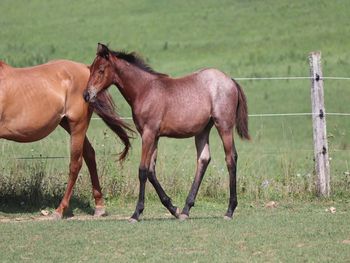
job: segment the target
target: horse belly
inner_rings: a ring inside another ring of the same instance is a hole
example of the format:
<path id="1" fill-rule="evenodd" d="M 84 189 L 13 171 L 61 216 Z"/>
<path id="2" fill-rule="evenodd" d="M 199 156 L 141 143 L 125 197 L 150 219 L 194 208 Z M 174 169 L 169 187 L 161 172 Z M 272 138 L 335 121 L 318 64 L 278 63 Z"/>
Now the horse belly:
<path id="1" fill-rule="evenodd" d="M 206 110 L 199 106 L 196 110 L 187 109 L 185 108 L 179 109 L 165 115 L 162 122 L 161 127 L 161 136 L 164 136 L 178 138 L 186 138 L 194 136 L 203 131 L 210 121 L 211 118 L 209 109 Z"/>
<path id="2" fill-rule="evenodd" d="M 49 102 L 43 99 L 43 103 L 29 105 L 25 103 L 20 104 L 16 102 L 1 108 L 0 111 L 0 138 L 3 138 L 19 142 L 31 142 L 39 140 L 50 134 L 59 124 L 63 117 L 64 103 L 53 100 Z"/>
<path id="3" fill-rule="evenodd" d="M 50 134 L 60 123 L 61 119 L 55 118 L 54 120 L 46 121 L 45 123 L 39 122 L 41 121 L 32 123 L 26 122 L 20 123 L 15 120 L 10 122 L 1 123 L 0 128 L 0 138 L 2 138 L 18 142 L 31 142 L 40 140 L 44 138 Z"/>

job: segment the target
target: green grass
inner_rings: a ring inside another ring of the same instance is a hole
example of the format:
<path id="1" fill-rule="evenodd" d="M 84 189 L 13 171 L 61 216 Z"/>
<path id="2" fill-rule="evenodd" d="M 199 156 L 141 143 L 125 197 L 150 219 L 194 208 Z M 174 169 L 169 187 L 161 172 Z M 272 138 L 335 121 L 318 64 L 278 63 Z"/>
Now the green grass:
<path id="1" fill-rule="evenodd" d="M 24 67 L 59 58 L 71 59 L 90 64 L 94 58 L 97 42 L 109 43 L 112 49 L 124 49 L 140 53 L 157 70 L 175 76 L 184 75 L 203 67 L 216 67 L 235 77 L 258 76 L 309 76 L 308 55 L 310 51 L 321 50 L 323 55 L 323 71 L 325 76 L 349 76 L 350 62 L 348 47 L 350 36 L 348 15 L 350 8 L 350 1 L 263 1 L 154 1 L 150 3 L 143 1 L 74 1 L 44 2 L 36 0 L 27 2 L 17 1 L 0 1 L 0 58 L 13 66 Z M 266 118 L 252 117 L 249 124 L 253 142 L 236 141 L 239 157 L 238 170 L 239 198 L 247 200 L 313 200 L 315 196 L 311 117 Z M 62 129 L 58 129 L 46 139 L 32 144 L 19 144 L 2 140 L 0 144 L 0 199 L 18 203 L 35 204 L 39 207 L 55 206 L 64 190 L 67 179 L 68 158 L 49 160 L 17 160 L 16 157 L 46 156 L 69 157 L 69 138 Z M 88 134 L 97 152 L 98 167 L 105 195 L 108 200 L 136 198 L 138 186 L 137 172 L 140 155 L 140 139 L 136 138 L 129 158 L 122 167 L 116 164 L 116 153 L 121 151 L 121 145 L 101 121 L 96 120 L 91 123 Z M 310 112 L 310 83 L 306 80 L 290 81 L 240 81 L 247 95 L 250 114 L 266 113 Z M 159 179 L 171 197 L 184 200 L 192 181 L 195 168 L 195 149 L 193 139 L 179 140 L 161 138 L 157 168 Z M 348 117 L 328 116 L 327 120 L 330 150 L 332 181 L 332 199 L 345 199 L 350 197 L 349 159 L 350 155 L 350 123 Z M 228 181 L 221 142 L 213 129 L 210 140 L 212 159 L 198 197 L 219 200 L 227 200 Z M 336 81 L 326 80 L 325 85 L 326 111 L 331 112 L 348 112 L 349 81 Z M 87 172 L 84 167 L 75 189 L 75 198 L 83 202 L 92 200 Z M 130 116 L 130 108 L 113 86 L 112 92 L 122 116 Z M 148 198 L 155 199 L 155 192 L 149 188 L 147 192 Z"/>
<path id="2" fill-rule="evenodd" d="M 344 262 L 350 259 L 349 230 L 349 205 L 350 189 L 350 123 L 348 117 L 327 116 L 327 125 L 331 159 L 332 197 L 326 201 L 315 198 L 311 117 L 266 118 L 252 117 L 249 123 L 252 142 L 236 141 L 239 154 L 238 171 L 238 197 L 240 201 L 234 221 L 227 222 L 222 219 L 227 203 L 228 180 L 222 145 L 214 129 L 210 138 L 212 159 L 191 215 L 193 219 L 183 224 L 170 218 L 158 200 L 153 189 L 148 184 L 144 220 L 135 225 L 129 225 L 124 218 L 130 216 L 133 210 L 138 190 L 137 170 L 140 157 L 140 141 L 138 137 L 133 141 L 133 147 L 128 159 L 122 166 L 118 165 L 116 153 L 123 149 L 115 137 L 101 121 L 93 120 L 87 133 L 97 153 L 98 168 L 110 215 L 105 220 L 89 221 L 68 220 L 56 222 L 26 220 L 36 216 L 41 208 L 53 209 L 61 199 L 67 180 L 69 145 L 69 138 L 61 128 L 45 139 L 31 144 L 20 144 L 3 140 L 0 143 L 0 218 L 12 219 L 12 223 L 0 223 L 0 253 L 2 262 L 40 261 L 61 262 L 67 261 L 112 262 L 257 262 L 330 262 Z M 38 1 L 0 1 L 0 59 L 14 66 L 21 67 L 43 63 L 51 59 L 66 58 L 90 64 L 94 59 L 97 42 L 108 43 L 112 49 L 123 49 L 140 53 L 155 70 L 179 77 L 203 67 L 217 67 L 234 77 L 283 76 L 309 76 L 308 53 L 317 50 L 322 51 L 322 68 L 325 76 L 350 76 L 349 40 L 350 36 L 350 1 L 301 1 L 275 0 L 163 1 Z M 240 81 L 247 96 L 250 114 L 268 113 L 310 112 L 310 83 L 306 80 L 290 81 Z M 182 206 L 193 179 L 195 167 L 195 149 L 193 139 L 179 140 L 161 138 L 157 171 L 161 183 L 177 205 Z M 326 112 L 349 112 L 349 81 L 327 80 L 325 84 Z M 72 205 L 73 212 L 81 217 L 92 212 L 89 176 L 84 166 L 76 185 Z M 110 88 L 122 116 L 130 116 L 130 109 L 115 88 Z M 63 159 L 22 160 L 17 157 L 58 156 Z M 275 199 L 280 203 L 277 209 L 265 209 L 264 202 Z M 334 215 L 324 211 L 331 206 L 338 208 Z M 16 223 L 15 217 L 26 221 Z"/>
<path id="3" fill-rule="evenodd" d="M 132 206 L 125 204 L 114 205 L 109 219 L 80 221 L 76 220 L 70 220 L 57 222 L 47 221 L 32 221 L 5 223 L 0 223 L 1 240 L 0 244 L 1 262 L 48 262 L 169 262 L 323 262 L 347 262 L 350 256 L 350 239 L 348 223 L 350 219 L 349 203 L 341 202 L 312 202 L 307 204 L 299 202 L 286 203 L 280 203 L 277 208 L 272 209 L 264 208 L 263 203 L 246 203 L 239 207 L 233 221 L 226 221 L 222 219 L 226 205 L 217 203 L 207 202 L 200 203 L 193 209 L 192 218 L 186 222 L 179 222 L 169 217 L 167 212 L 159 205 L 154 205 L 147 204 L 143 219 L 140 223 L 132 225 L 124 219 L 110 219 L 116 216 L 128 216 L 132 210 Z M 332 206 L 336 207 L 336 213 L 332 214 L 324 210 Z"/>

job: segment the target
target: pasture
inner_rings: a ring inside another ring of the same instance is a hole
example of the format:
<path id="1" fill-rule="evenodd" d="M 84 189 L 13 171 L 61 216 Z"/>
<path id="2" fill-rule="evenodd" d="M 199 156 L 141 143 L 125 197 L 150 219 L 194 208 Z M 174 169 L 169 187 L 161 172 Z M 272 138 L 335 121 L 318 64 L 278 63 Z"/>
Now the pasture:
<path id="1" fill-rule="evenodd" d="M 2 262 L 120 262 L 275 262 L 298 262 L 302 261 L 315 262 L 347 262 L 350 255 L 350 239 L 348 223 L 350 219 L 349 203 L 342 202 L 280 203 L 276 209 L 264 208 L 261 203 L 252 203 L 239 206 L 233 221 L 224 221 L 221 216 L 227 205 L 208 202 L 201 202 L 192 213 L 192 220 L 181 222 L 169 217 L 168 212 L 160 205 L 148 204 L 144 218 L 139 224 L 130 224 L 126 221 L 134 207 L 119 204 L 118 208 L 114 210 L 110 216 L 102 220 L 67 220 L 58 222 L 46 221 L 37 221 L 21 216 L 18 220 L 28 220 L 22 222 L 0 223 L 1 240 L 0 244 L 1 258 Z M 334 215 L 325 211 L 324 206 L 336 206 L 337 211 Z"/>
<path id="2" fill-rule="evenodd" d="M 200 189 L 196 205 L 192 211 L 194 219 L 183 224 L 167 218 L 153 189 L 147 184 L 145 220 L 135 226 L 127 224 L 123 218 L 131 215 L 137 197 L 138 185 L 137 169 L 140 157 L 140 140 L 136 135 L 129 158 L 122 166 L 118 164 L 116 153 L 123 149 L 116 138 L 100 120 L 92 120 L 88 134 L 97 154 L 98 169 L 109 210 L 112 215 L 120 215 L 122 220 L 85 221 L 0 223 L 1 235 L 0 250 L 4 261 L 44 261 L 49 257 L 57 261 L 72 259 L 76 261 L 116 261 L 163 261 L 171 256 L 180 261 L 284 261 L 317 260 L 322 251 L 327 257 L 319 260 L 345 261 L 349 256 L 349 245 L 341 242 L 349 239 L 349 206 L 350 190 L 350 116 L 326 116 L 331 162 L 331 197 L 327 200 L 318 200 L 315 196 L 313 165 L 312 127 L 310 116 L 290 116 L 286 117 L 250 117 L 249 124 L 252 142 L 236 140 L 238 155 L 238 214 L 231 223 L 221 219 L 227 206 L 228 178 L 221 142 L 214 128 L 210 138 L 212 159 Z M 35 0 L 24 2 L 15 0 L 0 2 L 0 59 L 14 66 L 22 67 L 43 63 L 51 59 L 66 58 L 90 64 L 95 55 L 97 42 L 108 43 L 112 49 L 138 51 L 155 70 L 177 77 L 204 67 L 216 67 L 234 77 L 309 76 L 308 53 L 315 50 L 322 51 L 323 75 L 350 77 L 349 30 L 350 2 L 346 1 L 235 1 L 154 1 L 150 3 L 143 1 L 60 1 L 56 2 Z M 62 129 L 58 129 L 49 137 L 33 144 L 21 144 L 0 140 L 0 218 L 27 217 L 37 214 L 41 208 L 53 209 L 62 196 L 68 174 L 69 138 Z M 247 95 L 249 114 L 304 112 L 311 112 L 309 80 L 278 81 L 239 81 Z M 193 139 L 179 140 L 162 138 L 159 144 L 157 170 L 159 180 L 178 206 L 183 205 L 195 172 L 195 148 Z M 326 112 L 349 113 L 350 80 L 326 80 L 324 86 Z M 84 166 L 76 185 L 72 205 L 75 214 L 88 214 L 92 200 L 88 173 Z M 114 87 L 110 87 L 121 116 L 131 117 L 130 108 Z M 283 204 L 274 210 L 264 209 L 262 204 L 273 199 Z M 338 212 L 332 215 L 323 211 L 330 206 L 336 206 Z M 23 235 L 23 241 L 16 240 L 19 234 Z M 89 239 L 96 235 L 96 243 Z"/>

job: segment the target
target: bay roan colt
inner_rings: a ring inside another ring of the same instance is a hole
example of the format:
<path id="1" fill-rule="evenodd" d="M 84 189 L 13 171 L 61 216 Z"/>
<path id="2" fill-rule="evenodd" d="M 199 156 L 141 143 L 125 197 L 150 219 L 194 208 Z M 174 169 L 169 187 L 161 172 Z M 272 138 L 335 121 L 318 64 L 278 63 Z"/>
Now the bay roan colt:
<path id="1" fill-rule="evenodd" d="M 148 178 L 154 187 L 163 205 L 169 210 L 172 215 L 185 219 L 189 216 L 189 211 L 194 204 L 197 193 L 210 159 L 209 142 L 209 135 L 212 125 L 216 127 L 223 143 L 229 176 L 230 197 L 225 219 L 231 219 L 237 205 L 236 186 L 236 176 L 237 154 L 233 138 L 233 130 L 235 126 L 240 138 L 249 139 L 248 128 L 247 102 L 243 91 L 237 83 L 219 70 L 213 69 L 204 69 L 187 76 L 176 79 L 154 71 L 141 59 L 133 53 L 129 54 L 122 52 L 110 51 L 107 46 L 98 43 L 97 55 L 90 68 L 90 78 L 84 95 L 85 101 L 94 101 L 97 94 L 114 83 L 131 107 L 134 122 L 142 138 L 142 152 L 139 170 L 139 179 L 140 183 L 139 198 L 134 214 L 130 217 L 130 222 L 136 222 L 144 208 L 144 198 L 145 184 Z M 155 169 L 158 139 L 162 136 L 180 138 L 195 136 L 195 143 L 197 151 L 197 167 L 196 174 L 184 207 L 181 213 L 173 204 L 162 188 L 156 177 Z"/>
<path id="2" fill-rule="evenodd" d="M 91 116 L 94 110 L 120 138 L 126 147 L 119 158 L 124 159 L 130 146 L 129 138 L 124 128 L 128 128 L 114 111 L 114 106 L 109 94 L 103 93 L 94 103 L 90 105 L 84 101 L 83 96 L 89 77 L 89 70 L 87 66 L 76 62 L 65 60 L 58 60 L 41 65 L 25 68 L 14 68 L 0 61 L 0 138 L 21 142 L 31 142 L 39 140 L 47 136 L 60 124 L 70 135 L 70 155 L 69 178 L 64 197 L 51 217 L 57 219 L 62 218 L 64 211 L 68 206 L 76 179 L 82 165 L 82 158 L 86 162 L 90 174 L 95 202 L 95 216 L 105 215 L 105 209 L 96 167 L 95 152 L 86 135 Z"/>

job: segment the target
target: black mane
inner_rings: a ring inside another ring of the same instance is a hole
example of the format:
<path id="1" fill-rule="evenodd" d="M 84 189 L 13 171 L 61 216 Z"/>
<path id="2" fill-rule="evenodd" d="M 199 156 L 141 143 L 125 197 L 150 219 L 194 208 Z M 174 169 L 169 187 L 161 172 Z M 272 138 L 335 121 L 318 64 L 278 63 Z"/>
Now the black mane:
<path id="1" fill-rule="evenodd" d="M 140 57 L 134 52 L 128 53 L 124 51 L 111 51 L 110 49 L 110 53 L 117 57 L 117 58 L 122 59 L 149 73 L 157 75 L 165 76 L 169 76 L 168 75 L 161 73 L 158 72 L 152 69 L 150 65 L 149 65 Z"/>

